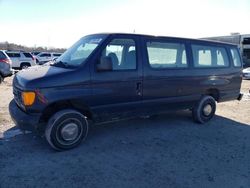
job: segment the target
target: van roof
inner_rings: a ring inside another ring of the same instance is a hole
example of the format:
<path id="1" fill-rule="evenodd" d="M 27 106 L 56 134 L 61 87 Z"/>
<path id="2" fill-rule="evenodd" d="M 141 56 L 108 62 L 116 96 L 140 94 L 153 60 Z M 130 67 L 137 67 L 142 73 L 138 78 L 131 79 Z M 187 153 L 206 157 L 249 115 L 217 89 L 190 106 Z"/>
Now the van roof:
<path id="1" fill-rule="evenodd" d="M 230 43 L 225 42 L 217 41 L 206 39 L 201 39 L 185 38 L 179 37 L 165 36 L 161 36 L 144 34 L 128 33 L 97 33 L 93 34 L 89 34 L 92 35 L 123 35 L 132 36 L 149 37 L 166 39 L 179 40 L 184 40 L 188 41 L 205 42 L 212 44 L 221 44 L 225 45 L 232 46 L 236 47 L 237 45 Z"/>

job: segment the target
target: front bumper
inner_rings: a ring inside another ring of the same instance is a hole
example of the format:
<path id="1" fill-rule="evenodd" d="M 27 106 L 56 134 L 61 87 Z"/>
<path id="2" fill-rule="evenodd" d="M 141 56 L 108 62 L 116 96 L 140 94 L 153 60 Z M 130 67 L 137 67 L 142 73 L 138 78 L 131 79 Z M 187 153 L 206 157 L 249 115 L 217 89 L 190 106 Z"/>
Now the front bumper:
<path id="1" fill-rule="evenodd" d="M 39 124 L 39 121 L 41 114 L 30 114 L 26 113 L 19 108 L 15 102 L 14 98 L 9 104 L 9 112 L 12 119 L 16 125 L 18 127 L 22 130 L 37 131 L 38 131 L 41 126 L 41 124 Z"/>

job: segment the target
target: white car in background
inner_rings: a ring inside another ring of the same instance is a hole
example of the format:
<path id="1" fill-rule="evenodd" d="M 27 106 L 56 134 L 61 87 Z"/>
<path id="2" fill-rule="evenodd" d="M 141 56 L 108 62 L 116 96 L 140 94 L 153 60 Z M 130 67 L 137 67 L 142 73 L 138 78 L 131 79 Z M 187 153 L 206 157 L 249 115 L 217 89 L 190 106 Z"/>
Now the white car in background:
<path id="1" fill-rule="evenodd" d="M 36 65 L 36 63 L 35 59 L 31 54 L 27 52 L 17 51 L 5 51 L 6 53 L 12 61 L 12 68 L 15 69 L 19 69 L 17 70 L 28 68 L 28 67 Z"/>
<path id="2" fill-rule="evenodd" d="M 12 63 L 11 59 L 8 56 L 5 52 L 6 51 L 0 50 L 0 85 L 1 83 L 4 79 L 4 78 L 12 75 L 13 73 L 12 68 L 11 70 Z"/>
<path id="3" fill-rule="evenodd" d="M 250 67 L 243 69 L 243 79 L 250 79 Z"/>
<path id="4" fill-rule="evenodd" d="M 36 60 L 36 63 L 40 65 L 44 64 L 45 63 L 56 59 L 61 56 L 62 53 L 57 53 L 51 52 L 53 53 L 49 52 L 43 52 L 39 53 L 39 54 L 35 56 Z"/>

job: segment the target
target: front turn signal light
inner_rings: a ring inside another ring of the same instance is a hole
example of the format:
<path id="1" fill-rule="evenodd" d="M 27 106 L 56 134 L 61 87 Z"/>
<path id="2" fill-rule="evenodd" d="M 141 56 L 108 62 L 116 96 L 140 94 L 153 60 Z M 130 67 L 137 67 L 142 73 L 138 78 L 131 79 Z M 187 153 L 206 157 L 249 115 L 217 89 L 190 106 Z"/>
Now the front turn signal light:
<path id="1" fill-rule="evenodd" d="M 24 105 L 26 106 L 30 106 L 34 103 L 35 99 L 35 92 L 22 92 L 22 100 Z"/>

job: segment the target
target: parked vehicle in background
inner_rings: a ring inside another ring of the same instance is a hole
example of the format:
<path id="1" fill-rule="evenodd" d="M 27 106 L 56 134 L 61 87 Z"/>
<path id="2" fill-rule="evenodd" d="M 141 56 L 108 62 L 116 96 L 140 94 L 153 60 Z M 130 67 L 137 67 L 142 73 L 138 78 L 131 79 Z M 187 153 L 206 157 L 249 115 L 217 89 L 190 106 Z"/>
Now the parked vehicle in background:
<path id="1" fill-rule="evenodd" d="M 61 53 L 52 53 L 52 56 L 55 58 L 53 59 L 58 58 L 63 54 Z"/>
<path id="2" fill-rule="evenodd" d="M 227 36 L 223 36 L 213 37 L 203 38 L 206 39 L 211 40 L 224 42 L 231 43 L 237 45 L 240 50 L 241 55 L 243 60 L 243 67 L 250 67 L 250 34 L 244 34 L 242 35 L 238 33 L 232 33 L 234 34 Z"/>
<path id="3" fill-rule="evenodd" d="M 4 79 L 4 78 L 12 75 L 12 72 L 11 67 L 12 63 L 11 59 L 8 56 L 4 51 L 0 50 L 0 84 Z"/>
<path id="4" fill-rule="evenodd" d="M 242 62 L 237 46 L 229 44 L 211 41 L 166 37 L 159 37 L 143 35 L 113 33 L 111 34 L 96 34 L 83 37 L 57 59 L 55 63 L 48 64 L 39 68 L 19 72 L 13 80 L 13 88 L 14 98 L 9 105 L 10 114 L 16 125 L 25 130 L 36 130 L 44 134 L 49 144 L 54 148 L 58 150 L 70 149 L 80 144 L 82 140 L 86 138 L 88 132 L 89 122 L 100 123 L 141 116 L 148 116 L 166 112 L 170 110 L 176 110 L 191 109 L 194 122 L 205 123 L 212 119 L 216 110 L 216 102 L 220 102 L 241 99 L 242 95 L 240 91 L 242 79 Z"/>
<path id="5" fill-rule="evenodd" d="M 12 68 L 15 69 L 19 70 L 22 69 L 28 68 L 28 67 L 36 65 L 36 63 L 35 58 L 30 54 L 32 53 L 17 51 L 6 51 L 7 55 L 9 56 L 12 61 Z"/>
<path id="6" fill-rule="evenodd" d="M 40 53 L 42 52 L 36 51 L 35 51 L 30 53 L 34 56 L 35 56 L 39 54 Z"/>
<path id="7" fill-rule="evenodd" d="M 52 61 L 61 56 L 62 53 L 46 52 L 42 52 L 37 55 L 36 56 L 36 63 L 40 65 L 41 65 L 50 61 Z"/>
<path id="8" fill-rule="evenodd" d="M 250 79 L 250 67 L 243 69 L 243 78 L 246 79 Z"/>

